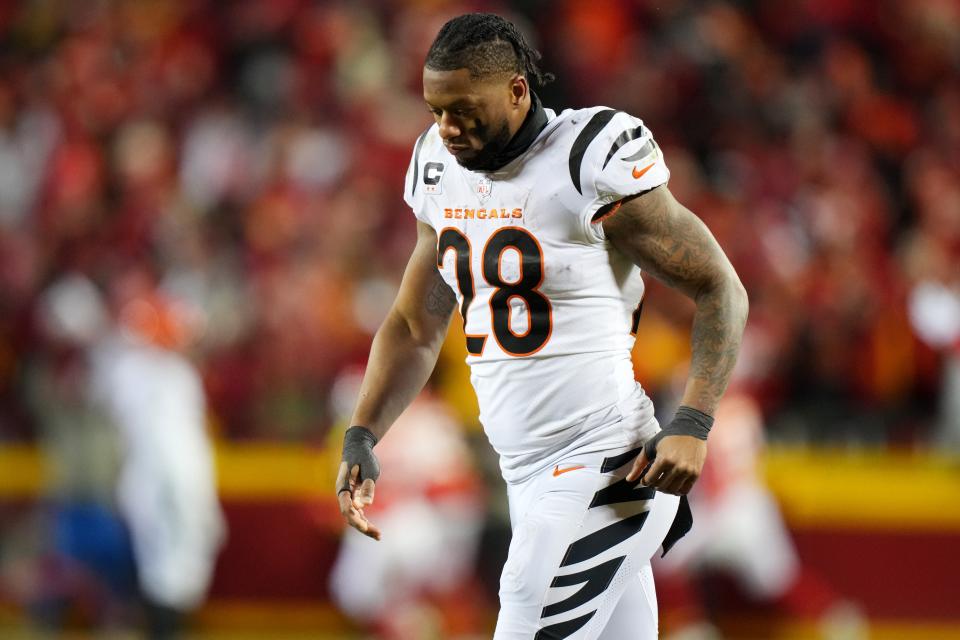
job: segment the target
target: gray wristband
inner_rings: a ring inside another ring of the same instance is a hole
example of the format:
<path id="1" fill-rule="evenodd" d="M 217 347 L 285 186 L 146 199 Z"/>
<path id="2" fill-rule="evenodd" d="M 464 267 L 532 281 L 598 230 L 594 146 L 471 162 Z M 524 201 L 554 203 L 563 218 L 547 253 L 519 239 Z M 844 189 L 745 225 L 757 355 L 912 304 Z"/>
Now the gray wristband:
<path id="1" fill-rule="evenodd" d="M 666 430 L 670 431 L 670 435 L 689 435 L 705 441 L 714 421 L 713 417 L 693 408 L 686 406 L 680 406 L 677 411 L 673 420 L 668 426 Z"/>
<path id="2" fill-rule="evenodd" d="M 686 406 L 680 406 L 670 424 L 659 432 L 645 444 L 645 449 L 648 460 L 653 460 L 656 456 L 657 443 L 665 437 L 675 435 L 685 435 L 694 437 L 705 441 L 714 421 L 713 417 L 693 408 Z"/>
<path id="3" fill-rule="evenodd" d="M 361 426 L 352 426 L 345 432 L 341 460 L 347 463 L 348 472 L 347 483 L 349 483 L 350 471 L 359 464 L 358 482 L 362 482 L 367 479 L 378 480 L 380 473 L 379 462 L 373 452 L 373 448 L 379 439 L 368 428 Z M 349 490 L 349 484 L 338 489 L 340 491 Z"/>

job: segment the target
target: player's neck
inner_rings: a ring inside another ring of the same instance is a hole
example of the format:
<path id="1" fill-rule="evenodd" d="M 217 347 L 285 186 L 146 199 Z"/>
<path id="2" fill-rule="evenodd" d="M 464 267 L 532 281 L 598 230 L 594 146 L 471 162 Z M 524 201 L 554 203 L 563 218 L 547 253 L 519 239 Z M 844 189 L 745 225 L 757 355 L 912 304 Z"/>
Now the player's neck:
<path id="1" fill-rule="evenodd" d="M 537 95 L 531 90 L 528 108 L 522 122 L 505 148 L 493 158 L 489 164 L 481 170 L 485 171 L 495 171 L 503 167 L 526 151 L 542 130 L 547 123 L 547 115 Z"/>

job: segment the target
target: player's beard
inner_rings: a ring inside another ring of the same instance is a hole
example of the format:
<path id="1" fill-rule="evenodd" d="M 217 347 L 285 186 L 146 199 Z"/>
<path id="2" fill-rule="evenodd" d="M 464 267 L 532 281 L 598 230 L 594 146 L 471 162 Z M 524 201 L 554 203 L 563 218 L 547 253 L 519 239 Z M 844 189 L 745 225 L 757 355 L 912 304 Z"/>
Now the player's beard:
<path id="1" fill-rule="evenodd" d="M 484 144 L 475 154 L 466 158 L 457 156 L 457 162 L 466 169 L 474 171 L 492 168 L 492 163 L 497 156 L 506 149 L 510 142 L 511 136 L 507 121 L 503 120 L 496 131 L 490 132 L 490 125 L 482 124 L 477 126 L 472 133 Z"/>

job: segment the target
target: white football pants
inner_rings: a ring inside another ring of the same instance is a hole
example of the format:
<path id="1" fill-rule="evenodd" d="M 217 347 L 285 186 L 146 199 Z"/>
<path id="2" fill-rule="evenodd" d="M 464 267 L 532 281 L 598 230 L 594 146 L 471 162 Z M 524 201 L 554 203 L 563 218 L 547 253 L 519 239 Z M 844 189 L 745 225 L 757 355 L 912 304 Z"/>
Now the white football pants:
<path id="1" fill-rule="evenodd" d="M 640 449 L 574 454 L 522 483 L 507 485 L 513 535 L 500 583 L 500 610 L 494 640 L 648 640 L 658 637 L 656 596 L 649 562 L 667 534 L 677 511 L 679 498 L 630 483 L 624 479 Z"/>

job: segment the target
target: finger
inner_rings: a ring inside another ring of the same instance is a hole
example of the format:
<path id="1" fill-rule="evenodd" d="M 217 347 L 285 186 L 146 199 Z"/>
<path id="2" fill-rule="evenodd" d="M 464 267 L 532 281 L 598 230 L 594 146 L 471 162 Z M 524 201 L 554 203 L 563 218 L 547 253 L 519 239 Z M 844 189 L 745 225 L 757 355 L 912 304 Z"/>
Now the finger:
<path id="1" fill-rule="evenodd" d="M 353 501 L 351 492 L 347 489 L 339 492 L 337 496 L 338 505 L 341 513 L 344 517 L 349 517 L 350 512 L 354 509 Z"/>
<path id="2" fill-rule="evenodd" d="M 375 490 L 375 483 L 372 478 L 368 478 L 361 483 L 361 484 L 354 496 L 354 504 L 360 508 L 364 507 L 373 503 Z"/>
<path id="3" fill-rule="evenodd" d="M 342 515 L 346 517 L 352 507 L 353 493 L 351 488 L 347 479 L 347 469 L 346 462 L 342 462 L 340 468 L 337 479 L 336 488 L 337 486 L 337 499 L 339 508 Z"/>
<path id="4" fill-rule="evenodd" d="M 368 522 L 363 513 L 351 505 L 346 516 L 347 523 L 352 527 L 363 533 L 365 533 L 368 527 Z"/>
<path id="5" fill-rule="evenodd" d="M 666 475 L 662 472 L 656 475 L 652 474 L 646 476 L 645 480 L 641 482 L 641 486 L 644 486 L 655 489 L 658 491 L 663 491 L 664 483 Z"/>
<path id="6" fill-rule="evenodd" d="M 686 495 L 692 488 L 699 476 L 699 473 L 691 467 L 675 468 L 676 476 L 669 479 L 671 492 L 677 495 Z"/>
<path id="7" fill-rule="evenodd" d="M 664 476 L 658 484 L 658 488 L 662 492 L 676 495 L 680 495 L 682 488 L 689 478 L 689 475 L 674 468 L 671 472 L 664 474 Z"/>
<path id="8" fill-rule="evenodd" d="M 629 482 L 633 482 L 639 478 L 644 469 L 645 469 L 649 462 L 646 455 L 646 448 L 643 448 L 635 460 L 630 472 L 627 474 L 626 479 Z"/>
<path id="9" fill-rule="evenodd" d="M 684 483 L 680 490 L 679 495 L 688 495 L 696 483 L 697 477 L 689 477 Z"/>
<path id="10" fill-rule="evenodd" d="M 659 487 L 660 476 L 668 469 L 667 463 L 663 458 L 658 460 L 655 460 L 648 470 L 640 477 L 640 484 L 643 486 L 648 486 Z"/>
<path id="11" fill-rule="evenodd" d="M 379 541 L 382 537 L 382 533 L 372 522 L 368 521 L 366 523 L 367 527 L 365 531 L 363 531 L 364 534 L 373 539 Z"/>
<path id="12" fill-rule="evenodd" d="M 341 461 L 335 483 L 336 490 L 338 494 L 344 491 L 351 491 L 348 480 L 348 470 L 346 461 Z"/>
<path id="13" fill-rule="evenodd" d="M 348 517 L 348 523 L 363 534 L 380 541 L 382 535 L 378 528 L 371 522 L 370 522 L 360 510 L 352 508 Z"/>

